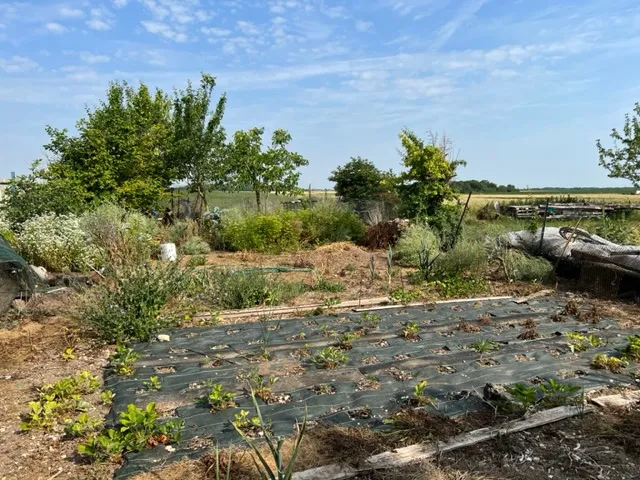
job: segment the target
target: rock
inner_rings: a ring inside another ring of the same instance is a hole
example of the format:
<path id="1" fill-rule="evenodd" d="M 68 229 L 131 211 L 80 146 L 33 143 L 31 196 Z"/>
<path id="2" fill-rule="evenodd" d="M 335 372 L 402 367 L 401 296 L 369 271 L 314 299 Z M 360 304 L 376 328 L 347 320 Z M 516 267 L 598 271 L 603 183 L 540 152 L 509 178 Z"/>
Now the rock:
<path id="1" fill-rule="evenodd" d="M 160 334 L 155 338 L 160 342 L 169 342 L 170 340 L 170 336 L 166 334 Z"/>
<path id="2" fill-rule="evenodd" d="M 41 282 L 46 282 L 48 278 L 47 270 L 43 267 L 39 266 L 31 265 L 29 266 L 36 275 Z"/>

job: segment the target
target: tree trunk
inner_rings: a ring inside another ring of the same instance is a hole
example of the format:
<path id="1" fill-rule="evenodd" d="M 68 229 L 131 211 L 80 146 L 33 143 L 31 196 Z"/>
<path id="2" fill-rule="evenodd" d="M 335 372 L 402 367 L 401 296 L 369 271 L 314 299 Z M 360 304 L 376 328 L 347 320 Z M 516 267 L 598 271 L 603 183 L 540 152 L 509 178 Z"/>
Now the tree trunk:
<path id="1" fill-rule="evenodd" d="M 257 210 L 259 214 L 261 211 L 261 194 L 259 190 L 257 189 L 255 189 L 255 194 L 257 206 Z"/>

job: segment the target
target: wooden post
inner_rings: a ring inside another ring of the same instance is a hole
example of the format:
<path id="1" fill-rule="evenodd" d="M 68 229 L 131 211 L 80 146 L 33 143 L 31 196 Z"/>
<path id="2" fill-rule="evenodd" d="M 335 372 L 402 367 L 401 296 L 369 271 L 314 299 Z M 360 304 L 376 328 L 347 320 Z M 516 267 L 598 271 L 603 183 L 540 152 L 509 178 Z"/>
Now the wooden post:
<path id="1" fill-rule="evenodd" d="M 467 211 L 470 200 L 472 193 L 470 192 L 468 196 L 462 213 L 456 228 L 454 235 L 453 243 L 452 248 L 457 243 L 458 237 L 462 222 Z"/>
<path id="2" fill-rule="evenodd" d="M 308 191 L 309 203 L 309 207 L 313 206 L 312 205 L 312 188 L 311 184 L 309 184 Z"/>

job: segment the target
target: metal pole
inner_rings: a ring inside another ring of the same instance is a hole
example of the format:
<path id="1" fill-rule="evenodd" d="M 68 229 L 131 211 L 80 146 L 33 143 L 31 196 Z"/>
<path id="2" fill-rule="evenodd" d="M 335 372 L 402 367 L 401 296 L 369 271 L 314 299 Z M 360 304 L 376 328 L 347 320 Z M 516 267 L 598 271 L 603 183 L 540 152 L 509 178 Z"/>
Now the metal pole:
<path id="1" fill-rule="evenodd" d="M 542 249 L 544 236 L 546 227 L 547 216 L 548 214 L 549 200 L 547 197 L 543 219 L 543 223 L 541 232 L 541 236 L 539 244 L 539 255 L 543 254 L 542 253 Z"/>

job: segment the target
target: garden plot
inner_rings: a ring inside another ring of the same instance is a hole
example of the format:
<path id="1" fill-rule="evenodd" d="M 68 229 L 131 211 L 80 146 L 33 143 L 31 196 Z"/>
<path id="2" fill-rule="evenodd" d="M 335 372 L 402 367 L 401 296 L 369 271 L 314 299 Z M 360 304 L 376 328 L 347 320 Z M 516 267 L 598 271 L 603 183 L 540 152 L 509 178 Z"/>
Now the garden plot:
<path id="1" fill-rule="evenodd" d="M 141 406 L 153 401 L 165 416 L 182 418 L 185 423 L 182 442 L 173 449 L 156 448 L 128 455 L 128 462 L 118 475 L 127 476 L 152 468 L 156 462 L 197 454 L 205 447 L 243 442 L 231 423 L 242 410 L 249 411 L 247 419 L 256 415 L 246 389 L 250 382 L 256 390 L 262 388 L 261 412 L 275 434 L 289 435 L 307 411 L 308 421 L 354 426 L 367 425 L 375 429 L 390 428 L 383 421 L 403 406 L 421 404 L 435 413 L 456 416 L 477 410 L 483 405 L 482 391 L 485 384 L 537 384 L 551 377 L 587 390 L 632 382 L 629 376 L 594 369 L 589 365 L 597 353 L 613 353 L 626 345 L 626 332 L 611 319 L 597 319 L 596 314 L 568 315 L 565 299 L 542 298 L 520 305 L 511 300 L 470 301 L 411 307 L 394 307 L 364 312 L 166 331 L 171 341 L 140 344 L 134 349 L 141 354 L 132 377 L 108 376 L 105 386 L 116 393 L 111 420 L 131 402 Z M 213 384 L 220 384 L 225 391 L 236 393 L 235 406 L 213 412 L 206 400 Z M 414 388 L 426 380 L 421 402 L 414 395 Z M 582 344 L 590 333 L 601 340 L 601 345 Z M 150 389 L 150 377 L 158 377 L 159 390 Z M 567 335 L 575 332 L 585 335 L 573 340 Z"/>

